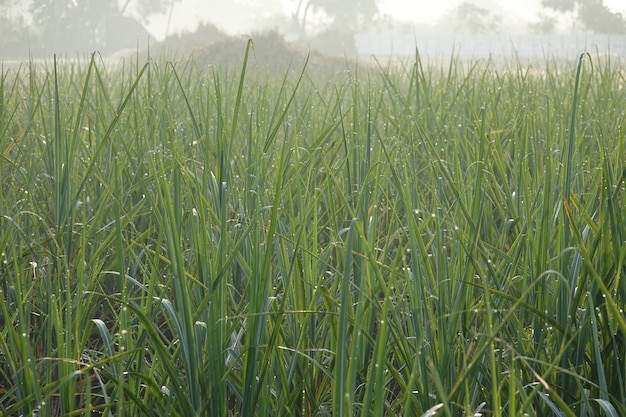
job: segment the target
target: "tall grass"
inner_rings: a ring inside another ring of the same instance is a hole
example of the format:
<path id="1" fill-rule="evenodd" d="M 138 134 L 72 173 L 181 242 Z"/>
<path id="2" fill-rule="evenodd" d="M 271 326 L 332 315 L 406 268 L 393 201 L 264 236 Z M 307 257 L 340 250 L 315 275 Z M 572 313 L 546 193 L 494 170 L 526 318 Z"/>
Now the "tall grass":
<path id="1" fill-rule="evenodd" d="M 626 414 L 625 300 L 624 123 L 626 104 L 622 63 L 585 54 L 575 63 L 549 61 L 529 66 L 452 59 L 446 64 L 424 62 L 417 53 L 413 60 L 374 68 L 353 67 L 325 80 L 308 71 L 306 59 L 281 75 L 257 70 L 250 43 L 240 69 L 200 68 L 195 61 L 169 62 L 161 58 L 115 66 L 93 57 L 85 62 L 29 63 L 3 71 L 0 80 L 0 253 L 0 415 L 348 416 L 359 415 L 614 416 Z"/>

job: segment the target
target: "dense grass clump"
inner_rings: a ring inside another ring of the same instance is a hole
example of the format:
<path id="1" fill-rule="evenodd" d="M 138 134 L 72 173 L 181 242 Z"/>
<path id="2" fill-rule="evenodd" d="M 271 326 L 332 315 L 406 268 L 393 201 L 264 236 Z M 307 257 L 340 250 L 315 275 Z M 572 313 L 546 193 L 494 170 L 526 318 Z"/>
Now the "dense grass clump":
<path id="1" fill-rule="evenodd" d="M 0 415 L 231 416 L 478 416 L 626 416 L 626 323 L 623 308 L 626 297 L 626 241 L 624 120 L 626 111 L 623 67 L 606 57 L 581 56 L 576 63 L 552 62 L 529 66 L 478 61 L 429 64 L 420 59 L 366 70 L 360 68 L 321 78 L 298 62 L 284 75 L 256 70 L 248 52 L 238 70 L 155 60 L 143 65 L 109 66 L 94 57 L 88 62 L 31 63 L 3 71 L 0 80 L 0 405 Z"/>

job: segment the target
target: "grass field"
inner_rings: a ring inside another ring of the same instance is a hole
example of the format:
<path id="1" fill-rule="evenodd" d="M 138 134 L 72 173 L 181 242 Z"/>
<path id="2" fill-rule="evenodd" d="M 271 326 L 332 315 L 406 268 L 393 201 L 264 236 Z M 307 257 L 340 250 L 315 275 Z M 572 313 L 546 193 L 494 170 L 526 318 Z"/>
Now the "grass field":
<path id="1" fill-rule="evenodd" d="M 614 58 L 583 55 L 577 60 L 526 65 L 485 60 L 426 63 L 418 56 L 399 64 L 365 68 L 348 65 L 332 77 L 319 77 L 302 60 L 283 73 L 258 70 L 250 48 L 240 66 L 229 68 L 162 59 L 113 65 L 99 61 L 30 63 L 3 71 L 0 80 L 0 253 L 0 415 L 6 416 L 626 416 L 626 257 L 625 162 L 626 81 L 622 64 Z"/>

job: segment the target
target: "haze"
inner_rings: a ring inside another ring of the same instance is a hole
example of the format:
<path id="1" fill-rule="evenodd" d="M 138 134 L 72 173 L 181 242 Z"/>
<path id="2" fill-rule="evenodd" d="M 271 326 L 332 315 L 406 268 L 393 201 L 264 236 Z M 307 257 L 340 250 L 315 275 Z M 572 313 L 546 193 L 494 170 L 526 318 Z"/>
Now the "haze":
<path id="1" fill-rule="evenodd" d="M 488 54 L 501 47 L 491 43 L 496 37 L 510 44 L 511 36 L 531 36 L 520 40 L 530 49 L 541 49 L 545 42 L 536 40 L 533 36 L 547 36 L 548 41 L 556 50 L 570 54 L 581 49 L 580 42 L 586 47 L 611 44 L 611 51 L 626 56 L 626 2 L 622 0 L 542 0 L 406 0 L 349 0 L 317 2 L 309 0 L 57 0 L 48 3 L 37 0 L 0 0 L 0 59 L 25 57 L 29 54 L 72 53 L 97 50 L 106 55 L 147 45 L 152 42 L 191 33 L 203 26 L 205 35 L 196 37 L 196 41 L 207 41 L 206 33 L 220 33 L 228 35 L 249 34 L 275 30 L 288 41 L 339 54 L 388 54 L 414 50 L 415 46 L 434 45 L 442 53 L 452 48 L 451 43 L 462 38 L 475 54 Z M 577 5 L 570 10 L 558 10 L 564 3 Z M 477 44 L 469 39 L 483 36 Z M 607 34 L 613 35 L 609 43 L 606 39 Z M 570 38 L 579 32 L 583 37 Z"/>
<path id="2" fill-rule="evenodd" d="M 162 39 L 168 34 L 177 33 L 194 28 L 201 22 L 210 22 L 227 33 L 232 34 L 250 33 L 258 29 L 270 28 L 276 24 L 275 16 L 281 13 L 290 14 L 293 10 L 295 1 L 283 0 L 279 2 L 256 0 L 234 0 L 222 2 L 217 7 L 213 2 L 205 0 L 184 0 L 174 5 L 170 22 L 168 27 L 169 15 L 156 16 L 147 27 L 155 39 Z M 398 22 L 431 25 L 435 24 L 456 8 L 464 0 L 379 0 L 380 12 Z M 541 7 L 541 0 L 529 0 L 521 2 L 517 0 L 474 0 L 469 3 L 492 10 L 503 17 L 502 27 L 512 28 L 517 32 L 525 32 L 529 24 L 532 24 L 545 9 Z M 613 12 L 626 16 L 626 2 L 622 0 L 604 0 L 604 4 Z M 559 21 L 560 29 L 567 31 L 570 24 L 571 16 L 564 15 Z"/>

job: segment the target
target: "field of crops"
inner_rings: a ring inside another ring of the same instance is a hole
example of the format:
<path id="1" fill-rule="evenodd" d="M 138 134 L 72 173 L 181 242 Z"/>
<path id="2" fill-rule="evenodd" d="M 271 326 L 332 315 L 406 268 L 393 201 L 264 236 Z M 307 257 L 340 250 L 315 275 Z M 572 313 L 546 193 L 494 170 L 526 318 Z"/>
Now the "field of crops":
<path id="1" fill-rule="evenodd" d="M 239 66 L 159 58 L 113 65 L 94 57 L 83 62 L 33 62 L 2 70 L 0 85 L 0 416 L 626 416 L 626 257 L 625 162 L 626 82 L 623 63 L 611 57 L 583 55 L 569 62 L 497 63 L 485 60 L 427 63 L 418 57 L 391 65 L 358 66 L 345 62 L 345 70 L 323 74 L 304 59 L 282 72 L 257 67 L 250 44 Z"/>

